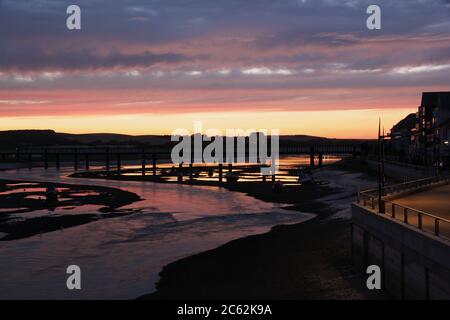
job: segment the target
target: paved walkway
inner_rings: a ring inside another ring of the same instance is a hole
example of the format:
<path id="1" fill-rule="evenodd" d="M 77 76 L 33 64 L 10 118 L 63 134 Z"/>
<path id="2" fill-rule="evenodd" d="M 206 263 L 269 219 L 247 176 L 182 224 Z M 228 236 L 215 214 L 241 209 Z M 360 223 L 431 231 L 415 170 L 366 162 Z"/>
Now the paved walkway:
<path id="1" fill-rule="evenodd" d="M 446 185 L 439 187 L 430 189 L 425 191 L 412 194 L 392 200 L 397 204 L 419 210 L 445 219 L 450 220 L 450 185 Z M 425 216 L 423 218 L 423 229 L 428 232 L 434 233 L 435 229 L 435 220 L 429 217 Z M 441 221 L 439 226 L 440 230 L 440 235 L 445 238 L 450 239 L 450 223 L 446 223 Z M 410 224 L 418 226 L 418 221 L 417 214 L 410 213 L 408 219 Z M 403 213 L 398 211 L 397 218 L 399 219 L 403 219 Z M 387 208 L 388 212 L 390 209 L 388 206 Z"/>
<path id="2" fill-rule="evenodd" d="M 425 191 L 412 194 L 394 200 L 395 203 L 416 209 L 442 217 L 450 220 L 450 184 L 439 187 L 430 189 Z"/>

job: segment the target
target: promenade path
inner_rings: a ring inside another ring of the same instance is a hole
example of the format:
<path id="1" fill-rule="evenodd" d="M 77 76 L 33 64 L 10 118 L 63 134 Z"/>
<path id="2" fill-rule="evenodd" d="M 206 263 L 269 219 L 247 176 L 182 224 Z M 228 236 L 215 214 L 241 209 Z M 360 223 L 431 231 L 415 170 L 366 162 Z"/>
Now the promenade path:
<path id="1" fill-rule="evenodd" d="M 410 194 L 402 197 L 396 198 L 393 202 L 400 205 L 422 211 L 450 221 L 450 184 L 445 185 L 419 192 Z M 424 216 L 423 221 L 423 226 L 426 231 L 434 231 L 434 220 L 428 217 Z M 446 223 L 443 221 L 440 222 L 440 229 L 441 235 L 450 238 L 450 223 Z M 408 218 L 410 222 L 415 224 L 417 219 L 417 215 L 412 215 Z"/>

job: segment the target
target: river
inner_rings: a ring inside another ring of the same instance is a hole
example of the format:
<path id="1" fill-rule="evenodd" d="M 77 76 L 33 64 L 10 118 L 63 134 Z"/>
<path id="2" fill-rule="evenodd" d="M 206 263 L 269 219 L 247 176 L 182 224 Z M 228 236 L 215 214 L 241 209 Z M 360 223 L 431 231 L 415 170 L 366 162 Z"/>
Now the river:
<path id="1" fill-rule="evenodd" d="M 164 265 L 190 255 L 211 249 L 237 238 L 267 232 L 275 225 L 297 223 L 310 219 L 314 215 L 284 210 L 281 205 L 260 201 L 238 192 L 230 192 L 223 188 L 146 182 L 101 180 L 70 178 L 72 168 L 51 169 L 36 168 L 32 169 L 17 169 L 0 172 L 0 179 L 14 179 L 32 181 L 43 181 L 113 187 L 136 193 L 144 200 L 122 208 L 141 209 L 136 213 L 122 217 L 103 219 L 83 225 L 18 240 L 0 242 L 0 299 L 131 299 L 154 291 L 159 273 Z M 75 264 L 81 268 L 82 290 L 68 290 L 66 286 L 66 267 Z"/>

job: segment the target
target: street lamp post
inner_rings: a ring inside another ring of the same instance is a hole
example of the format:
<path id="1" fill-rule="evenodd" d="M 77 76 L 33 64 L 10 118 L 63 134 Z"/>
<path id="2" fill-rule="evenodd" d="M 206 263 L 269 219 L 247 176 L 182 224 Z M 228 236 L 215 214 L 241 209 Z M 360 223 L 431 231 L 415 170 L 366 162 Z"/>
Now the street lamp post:
<path id="1" fill-rule="evenodd" d="M 390 136 L 384 134 L 384 127 L 383 130 L 383 134 L 381 134 L 381 119 L 379 120 L 378 135 L 378 201 L 379 213 L 385 214 L 385 207 L 382 201 L 383 194 L 383 190 L 385 183 L 385 155 L 384 140 Z"/>

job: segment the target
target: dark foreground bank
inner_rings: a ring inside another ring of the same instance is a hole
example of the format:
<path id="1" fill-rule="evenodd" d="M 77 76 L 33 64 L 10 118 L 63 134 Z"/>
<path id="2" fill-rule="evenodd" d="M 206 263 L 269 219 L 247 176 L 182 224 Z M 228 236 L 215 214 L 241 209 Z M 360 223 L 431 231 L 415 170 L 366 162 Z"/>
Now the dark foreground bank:
<path id="1" fill-rule="evenodd" d="M 316 213 L 317 217 L 309 221 L 294 225 L 284 225 L 275 227 L 266 234 L 251 236 L 233 241 L 218 248 L 189 257 L 170 264 L 163 268 L 155 293 L 140 298 L 157 300 L 166 299 L 334 299 L 390 299 L 382 292 L 369 291 L 365 285 L 366 279 L 352 267 L 350 232 L 350 219 L 328 219 L 337 210 L 318 201 L 324 194 L 333 195 L 340 191 L 326 186 L 312 186 L 278 195 L 263 188 L 256 188 L 248 184 L 229 188 L 248 194 L 262 200 L 289 204 L 290 209 Z M 360 173 L 360 163 L 347 161 L 333 166 L 334 169 Z M 354 195 L 348 197 L 349 207 Z"/>
<path id="2" fill-rule="evenodd" d="M 186 258 L 166 266 L 160 274 L 160 279 L 155 293 L 142 297 L 144 299 L 308 299 L 380 299 L 387 298 L 382 293 L 369 291 L 365 286 L 365 279 L 354 270 L 351 263 L 350 230 L 348 221 L 326 221 L 321 217 L 301 224 L 275 227 L 269 233 L 248 237 L 233 241 L 216 249 Z"/>

